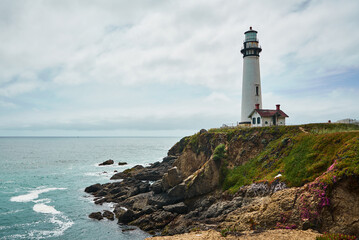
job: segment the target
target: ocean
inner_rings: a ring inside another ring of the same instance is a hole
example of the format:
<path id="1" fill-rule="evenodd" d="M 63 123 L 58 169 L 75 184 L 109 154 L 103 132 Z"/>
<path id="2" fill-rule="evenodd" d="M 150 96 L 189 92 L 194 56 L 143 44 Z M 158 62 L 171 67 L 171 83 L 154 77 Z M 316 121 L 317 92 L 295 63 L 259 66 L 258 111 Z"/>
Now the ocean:
<path id="1" fill-rule="evenodd" d="M 94 204 L 92 196 L 84 192 L 84 188 L 92 184 L 109 182 L 115 170 L 121 171 L 139 164 L 146 166 L 153 162 L 160 161 L 167 153 L 168 149 L 180 139 L 177 138 L 143 137 L 118 138 L 84 137 L 1 137 L 0 141 L 0 239 L 122 239 L 127 240 L 143 239 L 150 235 L 138 229 L 124 232 L 129 227 L 119 225 L 114 221 L 104 220 L 100 221 L 89 219 L 88 215 L 92 212 L 113 209 L 113 205 L 107 204 L 100 206 Z M 98 166 L 98 164 L 109 159 L 113 159 L 115 164 L 107 166 Z M 117 165 L 118 161 L 126 161 L 128 165 L 121 166 Z"/>

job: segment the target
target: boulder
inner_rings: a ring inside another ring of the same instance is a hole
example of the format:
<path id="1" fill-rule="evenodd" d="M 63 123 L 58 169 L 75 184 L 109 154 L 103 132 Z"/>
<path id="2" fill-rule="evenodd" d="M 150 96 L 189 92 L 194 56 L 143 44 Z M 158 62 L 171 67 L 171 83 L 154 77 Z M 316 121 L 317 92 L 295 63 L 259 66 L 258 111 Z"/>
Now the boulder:
<path id="1" fill-rule="evenodd" d="M 127 173 L 121 172 L 117 172 L 117 173 L 113 175 L 110 179 L 111 180 L 124 179 L 129 176 Z"/>
<path id="2" fill-rule="evenodd" d="M 110 194 L 114 194 L 123 193 L 122 195 L 126 194 L 125 193 L 122 187 L 118 187 L 114 188 L 110 190 Z"/>
<path id="3" fill-rule="evenodd" d="M 141 211 L 149 206 L 148 202 L 150 197 L 152 196 L 152 193 L 150 192 L 146 193 L 144 193 L 133 196 L 127 199 L 123 202 L 124 206 L 125 206 L 132 209 L 136 211 Z"/>
<path id="4" fill-rule="evenodd" d="M 141 171 L 137 171 L 139 172 L 133 174 L 133 177 L 139 180 L 143 180 L 154 181 L 161 179 L 162 175 L 161 174 L 157 169 L 146 168 Z"/>
<path id="5" fill-rule="evenodd" d="M 179 201 L 181 201 L 185 198 L 186 194 L 186 187 L 185 183 L 181 183 L 168 190 L 168 196 Z"/>
<path id="6" fill-rule="evenodd" d="M 185 204 L 184 202 L 181 202 L 176 204 L 165 206 L 163 206 L 163 209 L 168 212 L 182 214 L 184 214 L 188 212 L 188 208 Z"/>
<path id="7" fill-rule="evenodd" d="M 98 220 L 102 220 L 103 218 L 102 214 L 100 213 L 102 212 L 94 212 L 90 214 L 89 217 L 90 218 Z"/>
<path id="8" fill-rule="evenodd" d="M 102 215 L 103 217 L 108 219 L 112 221 L 114 220 L 114 213 L 111 212 L 107 210 L 104 210 L 104 211 Z"/>
<path id="9" fill-rule="evenodd" d="M 198 199 L 193 203 L 193 208 L 199 210 L 203 211 L 204 209 L 208 209 L 216 200 L 216 198 L 215 197 L 210 195 L 211 196 L 205 196 Z"/>
<path id="10" fill-rule="evenodd" d="M 210 159 L 197 171 L 185 180 L 186 190 L 185 198 L 188 199 L 206 194 L 214 190 L 218 187 L 220 178 L 220 173 L 219 168 L 212 158 Z"/>
<path id="11" fill-rule="evenodd" d="M 243 198 L 241 197 L 237 197 L 229 201 L 220 201 L 214 204 L 212 204 L 202 216 L 204 218 L 210 218 L 217 217 L 222 215 L 226 215 L 231 212 L 241 207 L 242 205 Z"/>
<path id="12" fill-rule="evenodd" d="M 170 162 L 168 161 L 174 160 L 178 158 L 177 156 L 167 156 L 163 158 L 163 162 Z"/>
<path id="13" fill-rule="evenodd" d="M 164 174 L 162 178 L 162 183 L 165 190 L 166 188 L 166 190 L 173 187 L 182 182 L 182 178 L 181 175 L 178 170 L 177 167 L 172 167 L 174 168 L 169 169 L 167 173 Z"/>
<path id="14" fill-rule="evenodd" d="M 115 214 L 118 219 L 118 222 L 121 223 L 126 224 L 134 220 L 134 216 L 135 216 L 134 212 L 131 210 L 126 210 L 120 207 L 115 209 Z"/>
<path id="15" fill-rule="evenodd" d="M 144 168 L 144 167 L 140 165 L 136 165 L 136 166 L 130 169 L 127 169 L 122 172 L 117 173 L 112 176 L 110 180 L 121 179 L 130 178 L 134 178 L 138 180 L 151 181 L 155 181 L 161 179 L 164 172 L 166 168 L 164 166 L 154 167 L 148 167 Z"/>
<path id="16" fill-rule="evenodd" d="M 270 188 L 268 184 L 266 183 L 252 183 L 247 190 L 246 195 L 246 197 L 251 197 L 249 198 L 257 197 L 261 197 L 265 196 L 269 194 Z"/>
<path id="17" fill-rule="evenodd" d="M 98 198 L 94 200 L 94 203 L 98 205 L 102 205 L 104 202 L 108 202 L 108 199 L 105 197 L 101 197 L 103 198 Z"/>
<path id="18" fill-rule="evenodd" d="M 156 181 L 151 185 L 150 189 L 156 194 L 161 193 L 163 190 L 162 184 L 162 180 L 158 180 Z"/>
<path id="19" fill-rule="evenodd" d="M 270 190 L 270 194 L 272 194 L 276 192 L 284 189 L 287 188 L 286 184 L 283 182 L 279 181 L 279 179 L 276 179 L 271 185 Z"/>
<path id="20" fill-rule="evenodd" d="M 201 134 L 209 132 L 205 129 L 201 129 L 199 132 Z"/>
<path id="21" fill-rule="evenodd" d="M 164 206 L 174 204 L 180 201 L 177 201 L 179 200 L 169 197 L 167 193 L 162 193 L 160 194 L 156 194 L 152 196 L 148 199 L 148 204 L 155 206 L 159 208 Z"/>
<path id="22" fill-rule="evenodd" d="M 95 184 L 85 188 L 85 192 L 88 193 L 94 193 L 102 189 L 103 188 L 101 184 L 97 183 L 98 184 Z"/>
<path id="23" fill-rule="evenodd" d="M 145 193 L 150 191 L 150 185 L 148 181 L 144 182 L 141 182 L 137 185 L 139 190 L 139 193 Z"/>
<path id="24" fill-rule="evenodd" d="M 127 169 L 121 172 L 119 172 L 113 175 L 110 179 L 113 180 L 120 179 L 124 179 L 129 177 L 133 177 L 134 173 L 136 173 L 141 170 L 145 168 L 141 165 L 137 165 L 129 169 Z"/>
<path id="25" fill-rule="evenodd" d="M 111 165 L 115 163 L 114 162 L 112 159 L 111 159 L 104 161 L 104 162 L 99 164 L 99 166 L 107 165 Z"/>
<path id="26" fill-rule="evenodd" d="M 119 166 L 123 165 L 127 165 L 127 162 L 118 162 L 118 165 L 121 165 Z"/>
<path id="27" fill-rule="evenodd" d="M 107 195 L 109 193 L 105 190 L 101 190 L 95 193 L 94 194 L 95 197 L 102 197 Z"/>
<path id="28" fill-rule="evenodd" d="M 150 214 L 156 211 L 156 209 L 154 207 L 150 206 L 145 206 L 137 215 L 137 216 L 141 216 L 146 214 Z"/>

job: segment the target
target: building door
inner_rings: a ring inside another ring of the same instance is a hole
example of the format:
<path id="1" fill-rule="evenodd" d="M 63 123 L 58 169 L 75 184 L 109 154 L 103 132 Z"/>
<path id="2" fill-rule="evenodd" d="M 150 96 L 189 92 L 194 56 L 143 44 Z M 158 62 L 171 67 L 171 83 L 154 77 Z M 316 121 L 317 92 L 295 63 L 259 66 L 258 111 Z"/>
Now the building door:
<path id="1" fill-rule="evenodd" d="M 273 118 L 273 125 L 276 125 L 277 120 L 276 122 L 277 118 L 276 120 L 276 115 L 274 115 Z"/>

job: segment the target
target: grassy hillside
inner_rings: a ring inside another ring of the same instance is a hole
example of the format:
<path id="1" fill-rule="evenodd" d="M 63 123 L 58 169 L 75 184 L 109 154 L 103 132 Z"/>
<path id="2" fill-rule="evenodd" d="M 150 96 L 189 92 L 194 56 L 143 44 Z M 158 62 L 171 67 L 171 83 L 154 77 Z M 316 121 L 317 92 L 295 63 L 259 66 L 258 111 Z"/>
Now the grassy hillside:
<path id="1" fill-rule="evenodd" d="M 242 165 L 230 169 L 228 168 L 223 170 L 223 182 L 222 186 L 224 190 L 228 190 L 233 193 L 237 191 L 241 186 L 255 182 L 262 181 L 273 181 L 275 176 L 281 174 L 281 180 L 286 182 L 290 186 L 301 186 L 306 183 L 314 180 L 319 177 L 319 180 L 330 184 L 345 175 L 359 175 L 359 126 L 344 124 L 311 124 L 307 125 L 258 128 L 253 128 L 245 130 L 235 129 L 213 129 L 209 132 L 226 133 L 229 139 L 231 135 L 235 135 L 235 131 L 241 131 L 242 135 L 249 134 L 254 131 L 259 131 L 262 133 L 278 133 L 280 137 L 270 142 L 259 154 Z M 226 161 L 232 161 L 227 157 Z"/>

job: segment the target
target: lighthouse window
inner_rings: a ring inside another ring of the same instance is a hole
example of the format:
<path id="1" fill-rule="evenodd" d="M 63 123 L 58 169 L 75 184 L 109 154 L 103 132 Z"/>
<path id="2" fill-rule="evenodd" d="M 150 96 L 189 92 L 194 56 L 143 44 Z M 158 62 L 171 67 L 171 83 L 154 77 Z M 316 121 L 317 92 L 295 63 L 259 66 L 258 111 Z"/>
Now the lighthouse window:
<path id="1" fill-rule="evenodd" d="M 256 124 L 256 118 L 253 118 L 252 121 L 253 124 Z"/>
<path id="2" fill-rule="evenodd" d="M 260 124 L 260 117 L 257 117 L 257 124 Z"/>
<path id="3" fill-rule="evenodd" d="M 246 35 L 245 40 L 248 41 L 256 41 L 256 34 L 257 36 L 256 32 L 250 32 L 246 33 Z"/>
<path id="4" fill-rule="evenodd" d="M 260 95 L 259 94 L 259 88 L 260 87 L 256 86 L 256 96 Z"/>

